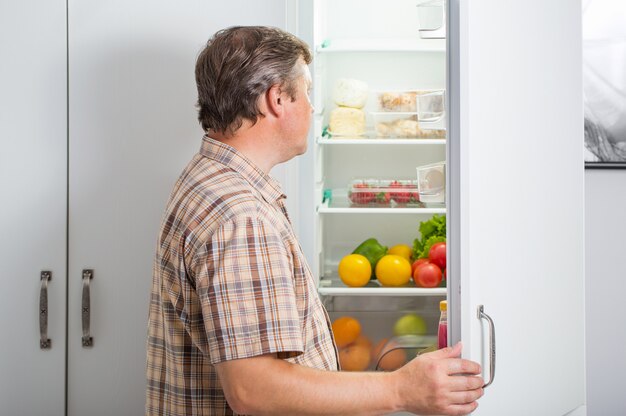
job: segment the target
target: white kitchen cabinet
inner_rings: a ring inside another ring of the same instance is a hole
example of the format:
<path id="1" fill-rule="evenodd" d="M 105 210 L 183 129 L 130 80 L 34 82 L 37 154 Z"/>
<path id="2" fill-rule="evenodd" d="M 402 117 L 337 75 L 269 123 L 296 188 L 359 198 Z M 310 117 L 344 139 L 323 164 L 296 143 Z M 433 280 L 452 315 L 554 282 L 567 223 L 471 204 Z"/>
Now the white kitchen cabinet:
<path id="1" fill-rule="evenodd" d="M 65 1 L 35 1 L 3 2 L 0 6 L 0 185 L 0 256 L 2 289 L 0 293 L 0 326 L 2 333 L 0 364 L 0 413 L 8 415 L 23 415 L 42 416 L 63 414 L 65 385 L 66 253 L 66 182 L 67 150 Z M 47 284 L 47 323 L 46 337 L 50 339 L 49 348 L 40 349 L 40 294 L 42 271 L 50 272 L 52 278 Z"/>
<path id="2" fill-rule="evenodd" d="M 0 70 L 0 130 L 3 150 L 0 154 L 0 183 L 3 189 L 0 242 L 4 289 L 0 295 L 0 320 L 4 333 L 0 372 L 0 413 L 9 415 L 82 416 L 143 414 L 145 395 L 145 349 L 152 266 L 161 217 L 171 188 L 186 163 L 200 148 L 202 133 L 196 118 L 195 59 L 209 37 L 220 28 L 238 24 L 283 26 L 289 9 L 283 0 L 250 3 L 242 0 L 218 5 L 200 0 L 181 4 L 163 0 L 150 2 L 73 0 L 69 2 L 30 0 L 0 6 Z M 39 349 L 39 314 L 40 272 L 53 272 L 48 287 L 50 349 Z M 83 270 L 92 270 L 89 311 L 91 346 L 83 346 Z"/>

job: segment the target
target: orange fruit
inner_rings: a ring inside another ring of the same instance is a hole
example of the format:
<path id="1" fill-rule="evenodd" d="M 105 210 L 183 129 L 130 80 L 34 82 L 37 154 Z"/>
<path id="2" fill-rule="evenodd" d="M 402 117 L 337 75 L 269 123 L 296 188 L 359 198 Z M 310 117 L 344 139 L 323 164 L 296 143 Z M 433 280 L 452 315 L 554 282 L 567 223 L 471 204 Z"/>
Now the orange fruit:
<path id="1" fill-rule="evenodd" d="M 401 256 L 392 254 L 387 254 L 380 259 L 376 266 L 376 275 L 380 283 L 384 286 L 391 286 L 393 287 L 402 286 L 408 283 L 411 277 L 411 264 L 407 259 Z"/>
<path id="2" fill-rule="evenodd" d="M 399 345 L 393 341 L 388 341 L 388 339 L 383 339 L 371 350 L 371 355 L 372 363 L 374 368 L 378 362 L 378 368 L 385 371 L 393 371 L 403 366 L 407 361 L 406 354 L 403 349 L 399 349 L 391 350 Z"/>
<path id="3" fill-rule="evenodd" d="M 363 335 L 359 335 L 355 341 L 351 344 L 349 345 L 362 345 L 367 347 L 369 351 L 372 347 L 372 343 L 370 340 L 370 339 Z"/>
<path id="4" fill-rule="evenodd" d="M 358 320 L 354 318 L 345 316 L 337 319 L 332 323 L 332 329 L 336 344 L 340 348 L 345 347 L 357 340 L 361 332 L 361 326 Z"/>
<path id="5" fill-rule="evenodd" d="M 370 362 L 370 350 L 366 345 L 352 344 L 339 350 L 339 358 L 341 369 L 345 371 L 361 371 L 366 370 Z"/>
<path id="6" fill-rule="evenodd" d="M 411 247 L 405 244 L 398 244 L 388 249 L 387 254 L 399 255 L 400 256 L 405 258 L 410 261 L 413 253 L 413 251 Z"/>
<path id="7" fill-rule="evenodd" d="M 364 286 L 369 282 L 372 272 L 372 266 L 365 256 L 358 254 L 351 254 L 342 258 L 338 266 L 338 274 L 343 283 L 351 287 L 360 287 Z"/>

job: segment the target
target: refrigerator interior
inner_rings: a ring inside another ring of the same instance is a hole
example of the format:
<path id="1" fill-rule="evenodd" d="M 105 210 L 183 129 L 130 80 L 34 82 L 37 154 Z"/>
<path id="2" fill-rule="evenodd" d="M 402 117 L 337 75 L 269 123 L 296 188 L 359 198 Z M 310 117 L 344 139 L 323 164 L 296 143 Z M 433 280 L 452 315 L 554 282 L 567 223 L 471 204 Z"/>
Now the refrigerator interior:
<path id="1" fill-rule="evenodd" d="M 317 273 L 320 294 L 332 320 L 345 316 L 353 317 L 360 322 L 363 333 L 373 345 L 394 336 L 393 328 L 398 319 L 407 314 L 420 315 L 428 332 L 419 340 L 410 340 L 422 348 L 436 343 L 440 300 L 446 299 L 445 289 L 416 293 L 414 282 L 409 282 L 410 287 L 387 291 L 374 281 L 363 288 L 348 288 L 339 281 L 337 267 L 342 257 L 350 253 L 364 240 L 373 237 L 388 247 L 398 244 L 413 245 L 413 240 L 419 236 L 419 223 L 430 218 L 435 213 L 445 214 L 445 204 L 432 205 L 436 210 L 396 207 L 381 209 L 360 209 L 351 204 L 349 197 L 349 184 L 356 179 L 416 180 L 416 167 L 438 162 L 446 162 L 445 117 L 434 123 L 419 123 L 421 129 L 428 130 L 427 136 L 418 137 L 413 135 L 385 137 L 380 134 L 380 123 L 395 116 L 392 112 L 382 113 L 380 94 L 417 91 L 444 91 L 446 84 L 446 40 L 441 35 L 443 19 L 443 1 L 398 0 L 380 1 L 345 0 L 339 1 L 315 0 L 313 25 L 314 53 L 313 71 L 314 137 L 315 170 L 314 174 L 316 214 L 315 221 L 315 255 L 313 268 Z M 367 84 L 367 98 L 361 110 L 365 118 L 365 131 L 361 134 L 350 136 L 329 134 L 330 115 L 338 106 L 334 99 L 334 91 L 340 79 L 356 80 Z M 429 24 L 434 31 L 420 32 L 420 24 Z M 439 130 L 440 136 L 428 135 L 431 130 Z M 408 114 L 399 114 L 395 118 L 408 118 Z M 419 350 L 406 350 L 409 356 Z"/>

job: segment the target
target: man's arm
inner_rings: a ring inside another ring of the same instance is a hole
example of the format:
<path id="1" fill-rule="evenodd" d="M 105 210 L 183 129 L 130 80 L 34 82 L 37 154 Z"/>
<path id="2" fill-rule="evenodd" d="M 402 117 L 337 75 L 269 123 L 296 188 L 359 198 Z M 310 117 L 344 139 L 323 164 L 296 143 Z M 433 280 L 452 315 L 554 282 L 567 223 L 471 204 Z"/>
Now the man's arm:
<path id="1" fill-rule="evenodd" d="M 402 410 L 425 415 L 433 414 L 462 415 L 470 413 L 477 407 L 477 399 L 482 396 L 483 378 L 474 374 L 480 374 L 480 365 L 459 358 L 461 347 L 458 343 L 454 348 L 448 348 L 420 356 L 395 372 L 332 372 L 313 369 L 287 362 L 272 355 L 264 355 L 251 358 L 227 361 L 215 365 L 229 405 L 238 413 L 257 415 L 379 415 Z"/>

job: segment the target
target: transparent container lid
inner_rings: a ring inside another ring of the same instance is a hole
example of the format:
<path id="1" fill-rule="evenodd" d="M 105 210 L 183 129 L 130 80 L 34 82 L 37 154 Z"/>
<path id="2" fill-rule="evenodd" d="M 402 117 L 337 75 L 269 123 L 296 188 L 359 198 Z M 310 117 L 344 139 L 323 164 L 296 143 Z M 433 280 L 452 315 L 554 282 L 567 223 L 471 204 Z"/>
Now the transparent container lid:
<path id="1" fill-rule="evenodd" d="M 416 168 L 417 174 L 417 183 L 421 201 L 425 203 L 445 203 L 445 161 L 421 166 Z"/>
<path id="2" fill-rule="evenodd" d="M 444 90 L 429 92 L 417 96 L 417 116 L 419 121 L 426 122 L 434 122 L 439 120 L 443 117 L 445 112 L 444 95 Z"/>

